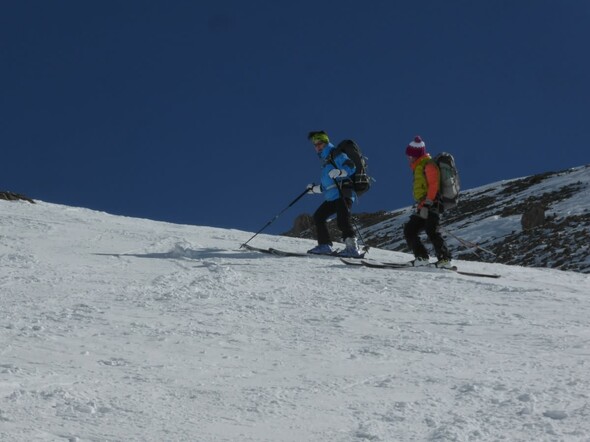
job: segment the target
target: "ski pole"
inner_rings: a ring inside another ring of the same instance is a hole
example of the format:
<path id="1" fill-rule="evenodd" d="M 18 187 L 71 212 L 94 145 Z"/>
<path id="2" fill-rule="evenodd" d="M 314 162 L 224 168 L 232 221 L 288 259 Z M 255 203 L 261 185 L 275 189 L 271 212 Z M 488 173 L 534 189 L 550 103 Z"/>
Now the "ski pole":
<path id="1" fill-rule="evenodd" d="M 309 189 L 307 187 L 303 193 L 302 193 L 297 197 L 287 206 L 277 214 L 258 231 L 253 236 L 240 246 L 240 248 L 244 247 L 247 244 L 255 237 L 269 226 L 283 213 L 289 208 L 294 205 L 297 201 L 307 194 Z"/>
<path id="2" fill-rule="evenodd" d="M 457 236 L 450 232 L 446 229 L 442 227 L 439 227 L 439 229 L 456 239 L 458 242 L 465 246 L 469 248 L 476 248 L 488 253 L 496 257 L 497 255 L 493 252 L 483 247 L 476 243 L 470 242 Z"/>

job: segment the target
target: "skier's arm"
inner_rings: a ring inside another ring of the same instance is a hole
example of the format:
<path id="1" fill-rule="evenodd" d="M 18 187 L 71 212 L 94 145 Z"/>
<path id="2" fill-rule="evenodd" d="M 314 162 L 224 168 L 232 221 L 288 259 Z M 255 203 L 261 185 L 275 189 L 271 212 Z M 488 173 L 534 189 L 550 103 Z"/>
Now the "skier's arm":
<path id="1" fill-rule="evenodd" d="M 342 153 L 335 158 L 335 162 L 338 168 L 338 169 L 346 171 L 347 175 L 348 176 L 349 176 L 353 175 L 356 171 L 356 167 L 354 163 L 345 153 Z"/>

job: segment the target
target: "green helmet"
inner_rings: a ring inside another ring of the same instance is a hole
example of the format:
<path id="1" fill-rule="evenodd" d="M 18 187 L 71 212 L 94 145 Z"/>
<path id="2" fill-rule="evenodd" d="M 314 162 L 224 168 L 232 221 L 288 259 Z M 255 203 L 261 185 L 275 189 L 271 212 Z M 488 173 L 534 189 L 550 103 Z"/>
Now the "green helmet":
<path id="1" fill-rule="evenodd" d="M 329 138 L 326 132 L 324 131 L 313 131 L 308 133 L 308 139 L 312 141 L 312 143 L 321 142 L 328 144 L 329 142 Z"/>

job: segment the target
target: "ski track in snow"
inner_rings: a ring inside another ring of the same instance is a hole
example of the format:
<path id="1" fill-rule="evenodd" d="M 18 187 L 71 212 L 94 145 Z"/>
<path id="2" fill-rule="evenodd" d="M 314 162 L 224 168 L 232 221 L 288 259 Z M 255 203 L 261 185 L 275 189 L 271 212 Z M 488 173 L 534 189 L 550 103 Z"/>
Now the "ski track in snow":
<path id="1" fill-rule="evenodd" d="M 0 293 L 3 313 L 0 319 L 0 441 L 449 441 L 590 441 L 590 334 L 589 275 L 469 262 L 457 264 L 466 270 L 500 273 L 503 278 L 493 281 L 447 273 L 349 267 L 330 257 L 281 258 L 238 249 L 252 235 L 247 232 L 168 224 L 43 203 L 0 203 Z M 303 251 L 313 242 L 260 234 L 255 245 Z M 409 259 L 402 253 L 371 250 L 372 258 Z"/>

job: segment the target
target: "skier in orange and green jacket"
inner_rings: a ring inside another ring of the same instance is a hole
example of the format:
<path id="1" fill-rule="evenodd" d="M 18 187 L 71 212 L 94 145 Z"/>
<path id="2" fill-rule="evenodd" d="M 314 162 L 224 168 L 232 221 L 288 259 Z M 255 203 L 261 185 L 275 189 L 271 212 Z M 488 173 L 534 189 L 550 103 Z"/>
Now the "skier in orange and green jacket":
<path id="1" fill-rule="evenodd" d="M 416 136 L 412 142 L 406 147 L 406 155 L 413 173 L 413 197 L 417 204 L 415 213 L 411 215 L 410 220 L 404 225 L 404 235 L 407 243 L 416 258 L 410 263 L 414 266 L 423 266 L 429 264 L 429 255 L 419 236 L 420 232 L 424 230 L 434 247 L 437 260 L 434 266 L 452 268 L 450 253 L 443 238 L 438 230 L 440 219 L 440 214 L 443 209 L 439 199 L 440 171 L 436 163 L 426 151 L 426 145 L 420 136 Z"/>

